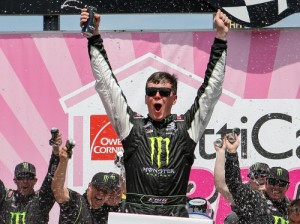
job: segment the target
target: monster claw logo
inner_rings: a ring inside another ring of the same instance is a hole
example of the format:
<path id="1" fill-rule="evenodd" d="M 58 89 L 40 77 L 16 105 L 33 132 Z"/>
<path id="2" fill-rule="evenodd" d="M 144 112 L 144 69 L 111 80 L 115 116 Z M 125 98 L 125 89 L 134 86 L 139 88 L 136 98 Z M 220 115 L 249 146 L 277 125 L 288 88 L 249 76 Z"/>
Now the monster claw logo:
<path id="1" fill-rule="evenodd" d="M 28 169 L 29 167 L 28 163 L 26 162 L 25 162 L 22 164 L 24 169 Z"/>
<path id="2" fill-rule="evenodd" d="M 10 212 L 11 216 L 10 224 L 25 224 L 26 212 Z"/>
<path id="3" fill-rule="evenodd" d="M 280 223 L 285 224 L 286 222 L 286 224 L 290 223 L 282 217 L 278 216 L 273 216 L 274 218 L 274 224 L 282 224 Z"/>
<path id="4" fill-rule="evenodd" d="M 162 166 L 162 162 L 161 157 L 162 159 L 162 153 L 166 153 L 164 157 L 166 158 L 165 163 L 168 164 L 169 164 L 169 155 L 170 153 L 169 148 L 170 140 L 169 138 L 155 137 L 151 137 L 150 139 L 149 137 L 151 144 L 151 161 L 153 166 L 155 159 L 155 153 L 157 153 L 156 158 L 158 168 L 160 168 Z M 165 152 L 162 151 L 165 150 Z"/>
<path id="5" fill-rule="evenodd" d="M 277 175 L 280 176 L 282 175 L 283 171 L 282 169 L 278 168 L 277 171 Z"/>
<path id="6" fill-rule="evenodd" d="M 109 176 L 108 175 L 104 175 L 103 180 L 106 184 L 107 183 L 109 179 Z"/>
<path id="7" fill-rule="evenodd" d="M 110 179 L 115 180 L 116 178 L 116 176 L 115 175 L 111 175 L 110 178 Z"/>

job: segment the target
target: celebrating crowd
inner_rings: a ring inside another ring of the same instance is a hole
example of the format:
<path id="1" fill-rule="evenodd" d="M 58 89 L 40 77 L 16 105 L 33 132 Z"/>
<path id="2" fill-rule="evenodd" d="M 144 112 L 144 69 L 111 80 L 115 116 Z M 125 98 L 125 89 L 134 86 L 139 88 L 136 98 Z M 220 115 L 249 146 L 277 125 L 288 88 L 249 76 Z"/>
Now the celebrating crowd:
<path id="1" fill-rule="evenodd" d="M 62 147 L 62 138 L 61 134 L 56 135 L 52 143 L 53 152 L 50 159 L 48 171 L 40 189 L 35 192 L 34 187 L 37 182 L 35 165 L 25 162 L 15 166 L 14 181 L 18 190 L 7 189 L 2 181 L 0 181 L 0 223 L 20 224 L 49 223 L 49 213 L 56 201 L 60 208 L 59 223 L 70 223 L 107 224 L 109 212 L 120 212 L 140 214 L 183 217 L 189 217 L 186 197 L 190 172 L 194 161 L 194 152 L 197 144 L 208 124 L 214 108 L 222 92 L 222 85 L 224 80 L 227 49 L 227 37 L 229 20 L 225 14 L 218 10 L 214 18 L 216 34 L 211 50 L 204 81 L 198 90 L 194 102 L 186 113 L 179 115 L 170 113 L 177 100 L 177 77 L 166 72 L 155 72 L 148 79 L 145 85 L 145 102 L 148 108 L 148 113 L 145 118 L 130 108 L 113 72 L 99 32 L 100 14 L 94 14 L 94 24 L 93 35 L 88 38 L 88 53 L 90 58 L 93 74 L 96 81 L 95 87 L 100 97 L 114 129 L 122 143 L 124 151 L 123 161 L 125 169 L 125 177 L 116 173 L 108 172 L 99 172 L 94 175 L 83 194 L 75 191 L 65 186 L 68 162 L 72 155 L 72 150 L 66 145 Z M 256 163 L 251 166 L 248 175 L 249 183 L 242 183 L 239 165 L 238 155 L 239 137 L 235 134 L 235 141 L 229 141 L 229 134 L 223 137 L 221 145 L 215 145 L 216 153 L 216 160 L 214 174 L 216 188 L 228 201 L 232 207 L 232 211 L 226 219 L 224 223 L 257 224 L 269 224 L 300 223 L 300 207 L 299 199 L 292 201 L 285 195 L 288 189 L 290 181 L 288 171 L 282 167 L 270 167 L 264 163 Z M 90 15 L 85 8 L 81 10 L 80 23 L 81 27 L 86 23 Z M 126 194 L 126 200 L 121 199 Z"/>

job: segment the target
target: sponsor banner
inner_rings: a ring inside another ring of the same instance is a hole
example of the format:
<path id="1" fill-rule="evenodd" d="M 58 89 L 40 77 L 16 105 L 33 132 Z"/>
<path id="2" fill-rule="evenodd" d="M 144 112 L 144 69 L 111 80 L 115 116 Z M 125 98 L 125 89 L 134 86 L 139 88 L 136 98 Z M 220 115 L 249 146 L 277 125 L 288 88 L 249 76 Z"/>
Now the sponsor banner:
<path id="1" fill-rule="evenodd" d="M 0 34 L 0 59 L 1 73 L 0 92 L 1 118 L 0 133 L 1 154 L 0 159 L 1 179 L 8 188 L 16 188 L 13 179 L 15 165 L 24 161 L 32 163 L 36 166 L 38 181 L 36 189 L 40 187 L 46 173 L 51 153 L 51 147 L 48 143 L 51 136 L 50 131 L 53 126 L 59 128 L 64 142 L 70 137 L 76 140 L 73 158 L 69 161 L 67 186 L 81 193 L 85 191 L 93 175 L 100 171 L 120 172 L 113 162 L 116 152 L 122 149 L 121 141 L 116 136 L 94 87 L 94 82 L 87 52 L 87 41 L 79 34 L 56 33 L 54 34 Z M 190 177 L 190 191 L 188 195 L 192 197 L 201 197 L 207 199 L 209 208 L 214 210 L 216 224 L 223 223 L 224 217 L 231 211 L 228 203 L 216 192 L 213 179 L 215 156 L 213 142 L 228 130 L 237 127 L 241 129 L 239 155 L 243 180 L 247 182 L 247 174 L 249 166 L 258 161 L 265 162 L 272 166 L 282 166 L 289 170 L 291 179 L 288 196 L 292 198 L 299 197 L 299 190 L 300 124 L 300 82 L 299 78 L 300 64 L 300 30 L 269 30 L 251 31 L 231 31 L 228 40 L 228 54 L 226 72 L 222 95 L 216 106 L 210 122 L 195 151 L 195 160 Z M 112 67 L 132 109 L 145 116 L 148 110 L 144 102 L 144 89 L 146 80 L 151 73 L 161 70 L 176 74 L 179 80 L 178 99 L 173 112 L 179 114 L 184 113 L 191 105 L 197 90 L 203 81 L 204 74 L 215 32 L 178 32 L 120 33 L 101 33 Z M 59 209 L 53 209 L 50 223 L 57 223 Z M 160 172 L 169 173 L 174 170 L 149 170 L 150 173 Z"/>
<path id="2" fill-rule="evenodd" d="M 90 142 L 91 156 L 91 160 L 114 160 L 115 157 L 117 152 L 122 151 L 123 151 L 123 148 L 120 140 L 116 134 L 111 124 L 107 115 L 92 115 L 90 118 Z"/>

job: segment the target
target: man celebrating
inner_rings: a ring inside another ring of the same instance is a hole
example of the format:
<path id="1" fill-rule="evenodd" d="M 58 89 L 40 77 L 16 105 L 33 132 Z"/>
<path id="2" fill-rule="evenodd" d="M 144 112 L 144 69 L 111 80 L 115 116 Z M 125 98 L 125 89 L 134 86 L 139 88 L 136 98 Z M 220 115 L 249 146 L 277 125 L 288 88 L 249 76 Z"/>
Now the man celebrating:
<path id="1" fill-rule="evenodd" d="M 100 15 L 94 14 L 95 29 L 92 37 L 88 39 L 88 48 L 93 72 L 96 82 L 95 87 L 101 99 L 115 131 L 122 142 L 124 150 L 124 162 L 126 173 L 126 212 L 133 213 L 188 217 L 186 206 L 187 199 L 186 195 L 189 176 L 194 159 L 194 150 L 209 121 L 215 106 L 222 92 L 222 86 L 224 78 L 227 43 L 226 38 L 228 31 L 229 18 L 219 10 L 214 19 L 214 23 L 217 30 L 203 84 L 199 88 L 193 104 L 184 115 L 171 114 L 171 110 L 177 99 L 177 77 L 164 71 L 156 72 L 149 77 L 145 86 L 145 96 L 143 100 L 148 108 L 148 117 L 143 117 L 131 109 L 113 73 L 99 33 Z M 80 20 L 81 27 L 88 20 L 89 14 L 86 9 L 82 9 Z"/>
<path id="2" fill-rule="evenodd" d="M 226 139 L 225 143 L 227 147 L 225 167 L 225 177 L 226 183 L 235 203 L 239 210 L 239 223 L 242 224 L 258 224 L 256 223 L 272 224 L 286 223 L 288 218 L 287 209 L 290 200 L 285 195 L 289 185 L 289 174 L 287 170 L 281 167 L 272 167 L 270 170 L 270 174 L 267 178 L 265 187 L 265 191 L 261 191 L 253 190 L 248 186 L 242 183 L 240 172 L 237 150 L 240 141 L 237 141 L 232 144 Z"/>
<path id="3" fill-rule="evenodd" d="M 114 173 L 108 173 L 100 172 L 95 174 L 88 186 L 86 192 L 82 195 L 68 188 L 64 187 L 68 161 L 70 157 L 66 147 L 61 148 L 59 153 L 60 161 L 54 176 L 52 184 L 52 189 L 56 200 L 60 207 L 60 211 L 59 224 L 79 223 L 100 224 L 106 224 L 108 220 L 108 213 L 112 211 L 116 212 L 121 210 L 120 204 L 121 202 L 121 196 L 123 192 L 122 187 L 123 182 L 119 175 Z"/>
<path id="4" fill-rule="evenodd" d="M 49 213 L 55 202 L 51 187 L 52 178 L 53 176 L 59 161 L 58 153 L 59 149 L 58 147 L 61 143 L 61 136 L 59 133 L 54 140 L 53 148 L 51 158 L 49 164 L 48 171 L 39 191 L 34 191 L 34 187 L 37 182 L 36 173 L 36 169 L 33 164 L 26 162 L 22 162 L 15 167 L 14 176 L 14 182 L 17 186 L 17 190 L 6 189 L 2 181 L 0 181 L 0 223 L 35 224 L 46 224 L 49 220 Z"/>

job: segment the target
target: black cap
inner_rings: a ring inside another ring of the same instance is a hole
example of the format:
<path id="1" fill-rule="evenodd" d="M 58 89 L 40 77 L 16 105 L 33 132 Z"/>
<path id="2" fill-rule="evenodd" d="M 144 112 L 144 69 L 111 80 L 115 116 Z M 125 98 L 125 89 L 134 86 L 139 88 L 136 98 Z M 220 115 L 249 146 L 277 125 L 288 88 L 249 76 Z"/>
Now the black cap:
<path id="1" fill-rule="evenodd" d="M 92 182 L 91 182 L 94 187 L 99 188 L 114 189 L 120 187 L 120 177 L 118 174 L 110 172 L 111 173 L 100 172 L 96 174 L 95 174 L 92 179 Z"/>
<path id="2" fill-rule="evenodd" d="M 26 162 L 25 162 L 18 164 L 15 168 L 15 178 L 27 176 L 36 176 L 36 169 L 34 165 L 30 163 Z"/>
<path id="3" fill-rule="evenodd" d="M 270 176 L 268 177 L 284 181 L 289 182 L 289 172 L 285 169 L 281 167 L 272 167 L 270 170 Z"/>
<path id="4" fill-rule="evenodd" d="M 248 177 L 251 177 L 253 174 L 255 177 L 256 172 L 258 174 L 264 174 L 265 176 L 269 176 L 270 170 L 269 166 L 267 165 L 269 164 L 258 162 L 256 162 L 256 163 L 250 166 L 249 170 Z"/>

